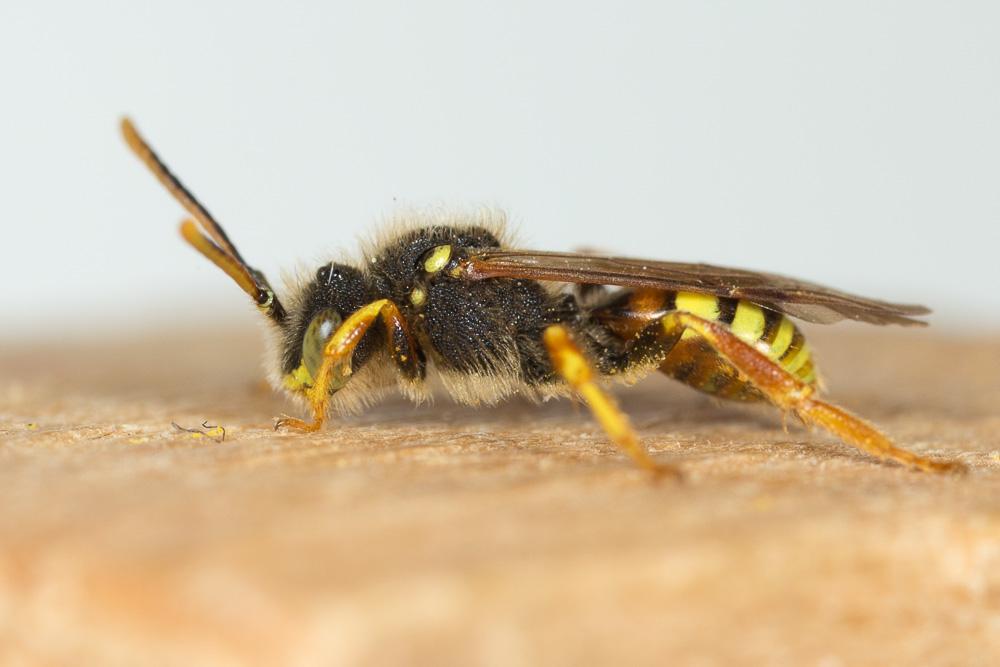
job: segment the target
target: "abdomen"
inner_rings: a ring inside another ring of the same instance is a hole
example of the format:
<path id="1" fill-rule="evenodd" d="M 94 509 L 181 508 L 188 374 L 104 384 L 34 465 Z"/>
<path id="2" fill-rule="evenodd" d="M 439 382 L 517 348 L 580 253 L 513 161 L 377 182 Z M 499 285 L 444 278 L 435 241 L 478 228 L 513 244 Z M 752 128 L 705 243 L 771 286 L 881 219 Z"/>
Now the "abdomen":
<path id="1" fill-rule="evenodd" d="M 684 311 L 724 325 L 742 340 L 754 346 L 803 382 L 814 385 L 817 379 L 812 353 L 801 331 L 785 315 L 742 300 L 695 293 L 646 290 L 635 290 L 616 294 L 612 302 L 593 313 L 617 333 L 627 339 L 654 320 L 671 311 Z M 718 397 L 737 400 L 760 400 L 764 397 L 743 379 L 739 372 L 711 348 L 706 341 L 693 332 L 687 331 L 658 366 L 662 372 L 694 388 Z"/>

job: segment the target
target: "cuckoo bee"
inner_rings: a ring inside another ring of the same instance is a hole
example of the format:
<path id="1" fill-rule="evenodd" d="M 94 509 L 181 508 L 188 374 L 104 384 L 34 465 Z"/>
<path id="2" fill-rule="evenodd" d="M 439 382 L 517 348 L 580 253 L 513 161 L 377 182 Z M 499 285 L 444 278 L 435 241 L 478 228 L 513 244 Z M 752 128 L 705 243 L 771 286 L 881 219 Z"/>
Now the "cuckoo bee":
<path id="1" fill-rule="evenodd" d="M 677 468 L 651 457 L 605 387 L 613 378 L 629 381 L 656 370 L 703 393 L 736 401 L 768 403 L 878 458 L 933 472 L 961 470 L 961 463 L 931 459 L 899 447 L 874 426 L 822 398 L 812 351 L 793 319 L 825 324 L 847 319 L 878 325 L 922 325 L 927 308 L 869 299 L 778 275 L 708 265 L 517 249 L 505 242 L 502 214 L 490 211 L 466 215 L 415 215 L 364 249 L 360 262 L 327 262 L 280 297 L 263 274 L 248 264 L 216 220 L 165 166 L 127 118 L 120 126 L 129 147 L 192 217 L 181 223 L 182 238 L 224 272 L 253 300 L 268 323 L 273 342 L 271 379 L 276 388 L 298 398 L 311 413 L 309 420 L 282 416 L 274 427 L 307 432 L 319 430 L 332 412 L 356 411 L 395 386 L 414 400 L 424 398 L 429 365 L 455 400 L 468 404 L 491 404 L 516 394 L 538 399 L 564 395 L 582 398 L 611 440 L 644 469 L 677 475 Z"/>

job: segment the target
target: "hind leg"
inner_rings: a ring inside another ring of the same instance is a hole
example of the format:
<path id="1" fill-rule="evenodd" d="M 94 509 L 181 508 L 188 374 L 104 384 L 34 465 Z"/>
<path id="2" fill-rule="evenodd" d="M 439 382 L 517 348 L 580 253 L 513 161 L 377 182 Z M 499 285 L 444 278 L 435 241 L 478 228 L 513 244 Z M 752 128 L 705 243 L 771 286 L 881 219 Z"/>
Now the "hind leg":
<path id="1" fill-rule="evenodd" d="M 795 414 L 806 423 L 820 426 L 844 441 L 880 459 L 890 459 L 928 472 L 948 472 L 965 470 L 965 466 L 958 461 L 941 461 L 923 457 L 899 447 L 872 425 L 837 406 L 816 398 L 816 388 L 795 377 L 780 365 L 721 325 L 686 312 L 676 311 L 667 314 L 660 319 L 658 336 L 671 343 L 676 341 L 685 330 L 695 331 L 716 351 L 744 375 L 750 383 L 779 408 Z"/>

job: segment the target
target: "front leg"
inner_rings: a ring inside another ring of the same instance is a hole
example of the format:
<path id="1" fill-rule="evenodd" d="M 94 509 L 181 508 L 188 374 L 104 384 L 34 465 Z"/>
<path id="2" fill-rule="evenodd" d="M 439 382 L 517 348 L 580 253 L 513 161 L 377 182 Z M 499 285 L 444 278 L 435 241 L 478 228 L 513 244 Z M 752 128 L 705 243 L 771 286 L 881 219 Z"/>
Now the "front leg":
<path id="1" fill-rule="evenodd" d="M 376 319 L 381 319 L 386 330 L 390 353 L 398 369 L 407 380 L 412 381 L 423 379 L 426 369 L 424 356 L 407 323 L 396 305 L 388 299 L 382 299 L 366 305 L 357 310 L 340 325 L 324 348 L 323 361 L 312 385 L 304 392 L 313 412 L 313 421 L 309 422 L 286 416 L 275 421 L 275 430 L 284 427 L 306 432 L 318 431 L 324 424 L 333 387 L 341 387 L 353 372 L 351 367 L 354 351 Z"/>

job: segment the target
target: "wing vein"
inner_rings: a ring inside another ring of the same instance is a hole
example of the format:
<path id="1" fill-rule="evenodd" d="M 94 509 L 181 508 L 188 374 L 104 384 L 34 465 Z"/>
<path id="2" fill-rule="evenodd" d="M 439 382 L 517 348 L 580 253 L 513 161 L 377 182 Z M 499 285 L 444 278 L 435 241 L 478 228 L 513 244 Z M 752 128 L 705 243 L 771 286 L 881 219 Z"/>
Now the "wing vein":
<path id="1" fill-rule="evenodd" d="M 696 263 L 669 262 L 571 253 L 541 252 L 491 248 L 474 252 L 463 264 L 464 276 L 472 280 L 495 278 L 531 279 L 546 281 L 697 292 L 741 299 L 806 321 L 826 324 L 847 319 L 882 325 L 922 326 L 927 323 L 914 318 L 930 312 L 925 306 L 893 303 L 851 294 L 809 282 L 774 274 Z"/>

